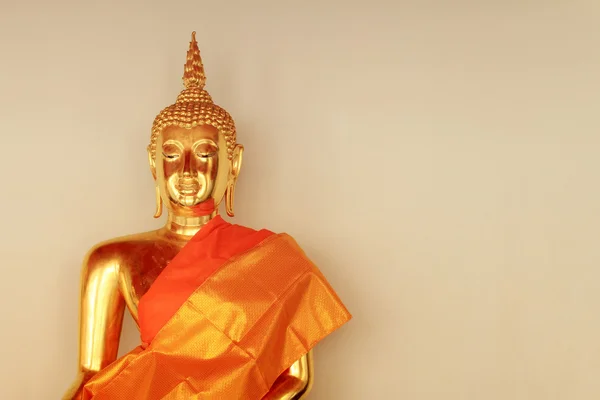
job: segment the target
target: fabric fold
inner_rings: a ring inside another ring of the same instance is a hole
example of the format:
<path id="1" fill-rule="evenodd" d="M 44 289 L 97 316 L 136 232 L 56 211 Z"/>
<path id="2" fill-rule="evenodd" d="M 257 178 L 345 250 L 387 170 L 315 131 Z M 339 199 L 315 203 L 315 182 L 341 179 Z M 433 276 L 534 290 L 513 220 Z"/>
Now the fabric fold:
<path id="1" fill-rule="evenodd" d="M 145 347 L 140 346 L 98 373 L 85 387 L 85 399 L 216 399 L 234 400 L 239 399 L 258 400 L 262 398 L 280 375 L 325 337 L 350 320 L 351 316 L 335 292 L 321 273 L 290 236 L 263 231 L 244 230 L 241 236 L 246 243 L 233 251 L 209 251 L 213 256 L 218 253 L 223 256 L 220 265 L 214 264 L 212 272 L 194 283 L 196 287 L 179 305 L 171 304 L 161 311 L 147 312 L 160 318 L 163 323 Z M 183 248 L 181 257 L 170 264 L 157 279 L 146 299 L 148 310 L 157 305 L 160 310 L 161 290 L 174 290 L 178 269 L 202 269 L 206 264 L 206 259 L 187 256 Z M 209 233 L 201 240 L 192 240 L 189 244 L 210 243 L 218 248 L 219 240 L 212 242 L 215 233 L 229 241 L 236 228 L 222 220 L 216 222 Z M 184 287 L 189 289 L 189 282 L 184 282 Z"/>

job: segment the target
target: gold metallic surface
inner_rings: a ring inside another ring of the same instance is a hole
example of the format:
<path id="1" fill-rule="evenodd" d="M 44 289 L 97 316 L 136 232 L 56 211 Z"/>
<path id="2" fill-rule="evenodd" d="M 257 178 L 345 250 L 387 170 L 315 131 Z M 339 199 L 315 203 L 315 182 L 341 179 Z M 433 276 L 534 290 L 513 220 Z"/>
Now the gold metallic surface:
<path id="1" fill-rule="evenodd" d="M 174 104 L 161 111 L 154 121 L 148 153 L 149 163 L 156 186 L 156 217 L 161 215 L 163 207 L 168 211 L 167 224 L 158 230 L 117 238 L 98 244 L 89 251 L 84 260 L 81 277 L 79 335 L 79 368 L 76 380 L 63 398 L 68 399 L 80 399 L 86 382 L 99 371 L 116 360 L 125 307 L 138 323 L 138 302 L 165 267 L 195 233 L 218 213 L 218 206 L 225 197 L 227 214 L 233 215 L 235 185 L 242 165 L 243 147 L 236 142 L 236 132 L 233 120 L 227 112 L 213 103 L 211 97 L 204 89 L 205 79 L 204 70 L 194 34 L 192 36 L 183 78 L 185 87 Z M 312 377 L 312 359 L 310 353 L 294 363 L 276 382 L 265 399 L 298 399 L 306 395 L 311 387 Z M 199 215 L 196 208 L 213 202 L 216 210 L 207 215 Z"/>
<path id="2" fill-rule="evenodd" d="M 121 398 L 132 400 L 186 399 L 243 400 L 260 399 L 267 395 L 282 373 L 323 339 L 350 320 L 351 316 L 324 276 L 288 234 L 274 234 L 262 239 L 251 248 L 228 259 L 189 293 L 185 287 L 191 276 L 186 271 L 197 271 L 206 267 L 211 257 L 198 257 L 198 249 L 208 247 L 214 251 L 208 234 L 205 242 L 195 240 L 172 261 L 176 270 L 183 272 L 182 290 L 186 292 L 175 308 L 162 318 L 157 331 L 150 327 L 146 318 L 149 304 L 145 298 L 140 306 L 140 320 L 142 327 L 142 338 L 149 339 L 94 376 L 85 386 L 84 400 L 111 400 Z M 172 290 L 176 271 L 169 266 L 163 273 L 170 276 L 165 280 L 162 274 L 154 285 Z M 170 302 L 171 297 L 165 293 L 148 300 L 158 306 Z M 286 394 L 290 394 L 285 382 L 276 386 Z M 226 235 L 225 230 L 216 229 L 215 236 Z M 154 286 L 146 296 L 157 295 Z"/>
<path id="3" fill-rule="evenodd" d="M 178 96 L 176 103 L 162 110 L 155 119 L 152 129 L 151 140 L 148 149 L 154 157 L 157 148 L 161 148 L 157 143 L 157 139 L 165 127 L 173 125 L 183 128 L 191 128 L 205 124 L 210 125 L 218 129 L 227 145 L 227 152 L 229 159 L 233 156 L 236 140 L 236 131 L 234 121 L 227 111 L 214 104 L 211 97 L 204 88 L 206 79 L 194 31 L 187 55 L 183 79 L 185 88 Z"/>

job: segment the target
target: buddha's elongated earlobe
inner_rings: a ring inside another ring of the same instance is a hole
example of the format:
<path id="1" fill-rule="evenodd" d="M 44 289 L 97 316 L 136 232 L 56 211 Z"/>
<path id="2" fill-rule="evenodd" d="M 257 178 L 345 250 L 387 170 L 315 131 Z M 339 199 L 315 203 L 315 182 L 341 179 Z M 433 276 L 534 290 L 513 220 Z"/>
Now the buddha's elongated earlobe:
<path id="1" fill-rule="evenodd" d="M 241 169 L 243 156 L 244 147 L 238 143 L 235 147 L 232 153 L 230 169 L 230 176 L 228 181 L 225 195 L 226 211 L 229 216 L 232 217 L 234 216 L 234 205 L 235 185 Z"/>
<path id="2" fill-rule="evenodd" d="M 155 187 L 156 204 L 156 208 L 154 216 L 154 218 L 159 218 L 162 214 L 162 201 L 159 188 L 157 184 Z"/>
<path id="3" fill-rule="evenodd" d="M 162 214 L 162 201 L 158 184 L 155 183 L 155 194 L 156 208 L 154 218 L 159 218 Z M 155 182 L 157 177 L 156 172 L 155 161 L 151 146 L 148 146 L 147 151 L 148 149 L 148 160 L 152 175 Z"/>
<path id="4" fill-rule="evenodd" d="M 234 204 L 235 186 L 235 182 L 231 183 L 229 183 L 226 190 L 226 197 L 225 199 L 226 211 L 229 217 L 234 217 L 235 213 L 234 212 Z"/>

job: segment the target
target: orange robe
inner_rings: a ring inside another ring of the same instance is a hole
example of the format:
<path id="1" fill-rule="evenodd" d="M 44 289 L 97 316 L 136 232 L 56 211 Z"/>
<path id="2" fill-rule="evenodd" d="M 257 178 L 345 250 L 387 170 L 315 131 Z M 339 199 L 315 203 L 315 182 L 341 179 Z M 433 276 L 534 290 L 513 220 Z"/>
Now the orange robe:
<path id="1" fill-rule="evenodd" d="M 348 321 L 351 316 L 325 278 L 306 256 L 290 236 L 263 230 L 258 231 L 225 222 L 218 215 L 200 230 L 163 271 L 139 303 L 139 320 L 142 344 L 96 374 L 84 387 L 84 398 L 93 400 L 116 399 L 140 400 L 169 399 L 259 400 L 267 393 L 279 375 L 304 355 L 321 340 Z"/>

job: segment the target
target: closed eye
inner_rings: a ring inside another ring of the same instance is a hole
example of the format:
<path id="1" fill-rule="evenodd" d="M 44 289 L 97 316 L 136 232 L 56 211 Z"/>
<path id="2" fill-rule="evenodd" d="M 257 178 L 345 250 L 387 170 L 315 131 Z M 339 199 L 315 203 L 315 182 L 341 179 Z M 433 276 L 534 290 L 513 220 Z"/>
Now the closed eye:
<path id="1" fill-rule="evenodd" d="M 215 152 L 198 152 L 200 153 L 196 153 L 198 157 L 205 159 L 212 157 L 217 153 Z"/>
<path id="2" fill-rule="evenodd" d="M 179 155 L 177 154 L 167 154 L 163 152 L 163 156 L 168 159 L 173 160 L 179 158 Z"/>

